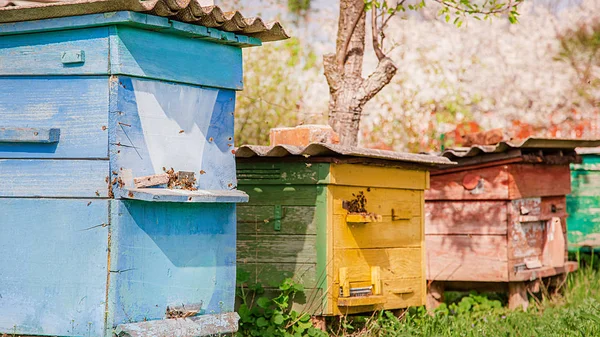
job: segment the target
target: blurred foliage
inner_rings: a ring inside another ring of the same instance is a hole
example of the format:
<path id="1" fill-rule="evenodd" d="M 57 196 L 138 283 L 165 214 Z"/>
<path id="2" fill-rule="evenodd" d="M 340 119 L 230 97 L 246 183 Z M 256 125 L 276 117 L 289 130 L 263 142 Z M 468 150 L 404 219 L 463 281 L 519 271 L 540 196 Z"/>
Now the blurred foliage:
<path id="1" fill-rule="evenodd" d="M 570 65 L 577 75 L 579 81 L 577 89 L 579 94 L 591 105 L 596 106 L 600 106 L 600 98 L 598 98 L 598 89 L 600 85 L 600 17 L 590 22 L 580 24 L 577 28 L 570 29 L 563 33 L 558 35 L 560 46 L 560 50 L 556 58 Z"/>
<path id="2" fill-rule="evenodd" d="M 297 39 L 293 38 L 285 41 L 267 44 L 261 47 L 244 49 L 244 90 L 238 93 L 236 107 L 236 118 L 235 141 L 238 146 L 243 144 L 264 145 L 269 145 L 269 129 L 274 127 L 293 126 L 304 123 L 324 123 L 324 111 L 307 114 L 305 110 L 306 95 L 313 81 L 308 79 L 320 75 L 316 66 L 317 58 L 314 52 L 302 46 Z"/>
<path id="3" fill-rule="evenodd" d="M 305 14 L 309 9 L 310 11 L 311 0 L 288 0 L 288 10 L 292 13 L 298 15 L 300 15 Z"/>

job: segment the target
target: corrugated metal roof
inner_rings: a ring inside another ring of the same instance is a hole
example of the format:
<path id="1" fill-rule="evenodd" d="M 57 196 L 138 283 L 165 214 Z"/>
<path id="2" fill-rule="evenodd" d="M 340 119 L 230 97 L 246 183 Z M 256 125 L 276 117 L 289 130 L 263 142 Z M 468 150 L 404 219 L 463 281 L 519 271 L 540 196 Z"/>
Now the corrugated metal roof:
<path id="1" fill-rule="evenodd" d="M 202 7 L 199 0 L 77 0 L 48 3 L 33 2 L 23 5 L 23 1 L 14 1 L 7 1 L 6 6 L 9 2 L 20 6 L 11 6 L 0 8 L 0 23 L 27 21 L 90 14 L 95 14 L 120 11 L 133 11 L 160 16 L 187 23 L 194 24 L 258 38 L 264 42 L 282 40 L 290 37 L 278 21 L 266 23 L 261 18 L 246 18 L 239 11 L 224 12 L 217 6 Z"/>
<path id="2" fill-rule="evenodd" d="M 446 166 L 456 164 L 444 157 L 420 154 L 404 153 L 390 151 L 352 147 L 348 147 L 334 144 L 314 143 L 305 147 L 301 147 L 289 145 L 267 146 L 244 145 L 236 150 L 236 157 L 241 158 L 264 157 L 277 158 L 293 156 L 316 157 L 337 157 L 341 156 L 348 157 L 358 157 L 369 158 L 431 166 Z"/>
<path id="3" fill-rule="evenodd" d="M 581 147 L 595 147 L 600 146 L 600 140 L 561 139 L 537 138 L 528 138 L 521 142 L 501 142 L 495 145 L 478 145 L 466 148 L 459 148 L 447 149 L 441 155 L 452 160 L 459 158 L 474 157 L 479 155 L 508 152 L 513 149 L 528 149 L 532 150 L 539 149 L 572 150 Z"/>

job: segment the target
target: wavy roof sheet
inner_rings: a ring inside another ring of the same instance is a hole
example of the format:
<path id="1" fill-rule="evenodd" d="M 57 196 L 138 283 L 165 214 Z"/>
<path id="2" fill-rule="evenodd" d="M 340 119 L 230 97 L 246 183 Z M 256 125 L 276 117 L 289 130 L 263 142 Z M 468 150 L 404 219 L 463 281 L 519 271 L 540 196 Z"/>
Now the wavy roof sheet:
<path id="1" fill-rule="evenodd" d="M 301 147 L 289 145 L 267 146 L 244 145 L 236 150 L 236 158 L 242 158 L 265 157 L 274 158 L 278 158 L 294 156 L 315 157 L 358 157 L 378 159 L 406 163 L 417 164 L 427 166 L 447 166 L 455 164 L 446 157 L 427 155 L 421 154 L 403 153 L 390 151 L 352 147 L 348 147 L 334 144 L 314 143 L 305 147 Z"/>
<path id="2" fill-rule="evenodd" d="M 217 6 L 202 6 L 199 0 L 77 0 L 54 2 L 50 0 L 44 0 L 44 2 L 31 2 L 23 6 L 24 1 L 3 1 L 7 4 L 15 4 L 19 5 L 0 8 L 0 23 L 27 21 L 72 16 L 120 11 L 133 11 L 165 17 L 179 21 L 249 36 L 257 38 L 264 42 L 282 40 L 290 37 L 278 21 L 264 22 L 261 18 L 245 17 L 238 11 L 224 12 Z"/>
<path id="3" fill-rule="evenodd" d="M 495 145 L 478 145 L 466 148 L 459 148 L 447 149 L 441 155 L 452 160 L 457 159 L 477 156 L 486 154 L 507 152 L 513 149 L 526 149 L 535 150 L 544 149 L 567 150 L 573 150 L 582 147 L 595 147 L 600 146 L 600 140 L 588 140 L 566 139 L 532 138 L 528 138 L 520 142 L 501 142 Z"/>

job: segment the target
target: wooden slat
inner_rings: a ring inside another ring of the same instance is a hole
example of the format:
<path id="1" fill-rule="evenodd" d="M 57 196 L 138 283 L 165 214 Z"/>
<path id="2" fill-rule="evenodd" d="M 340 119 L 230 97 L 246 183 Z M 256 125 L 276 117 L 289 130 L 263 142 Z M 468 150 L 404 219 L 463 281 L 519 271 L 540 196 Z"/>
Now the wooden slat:
<path id="1" fill-rule="evenodd" d="M 334 270 L 341 268 L 347 268 L 350 282 L 366 281 L 370 281 L 371 277 L 371 267 L 375 266 L 379 266 L 381 270 L 381 278 L 385 284 L 386 280 L 408 278 L 412 279 L 421 277 L 421 268 L 423 268 L 423 262 L 421 259 L 421 248 L 388 248 L 386 249 L 336 249 L 334 252 Z M 335 282 L 340 282 L 338 273 L 334 271 L 333 278 Z"/>
<path id="2" fill-rule="evenodd" d="M 240 185 L 238 189 L 245 192 L 249 195 L 250 205 L 269 205 L 280 204 L 284 206 L 313 206 L 316 204 L 317 194 L 317 188 L 313 185 L 281 185 L 277 186 L 261 185 Z"/>
<path id="3" fill-rule="evenodd" d="M 275 206 L 254 206 L 242 204 L 237 206 L 237 212 L 238 234 L 245 234 L 305 234 L 316 235 L 317 231 L 317 226 L 315 216 L 315 206 L 286 206 L 282 207 L 282 217 L 280 221 L 281 227 L 279 231 L 274 231 L 274 223 L 275 219 L 274 212 Z"/>
<path id="4" fill-rule="evenodd" d="M 536 222 L 513 222 L 509 224 L 508 245 L 508 259 L 540 257 L 545 241 L 545 221 L 538 221 Z"/>
<path id="5" fill-rule="evenodd" d="M 567 203 L 569 216 L 567 220 L 568 230 L 568 244 L 572 250 L 576 250 L 576 248 L 581 246 L 600 247 L 600 196 L 571 196 L 567 197 Z M 600 189 L 596 192 L 600 194 Z"/>
<path id="6" fill-rule="evenodd" d="M 2 37 L 2 42 L 0 50 L 0 58 L 2 62 L 0 66 L 0 75 L 6 76 L 17 75 L 107 75 L 109 67 L 109 53 L 108 30 L 107 26 L 77 30 L 61 31 L 9 36 Z M 85 63 L 73 65 L 66 65 L 61 62 L 61 53 L 70 50 L 81 50 L 85 52 Z"/>
<path id="7" fill-rule="evenodd" d="M 507 253 L 506 235 L 426 235 L 426 263 L 428 280 L 449 281 L 477 281 L 488 282 L 508 280 Z"/>
<path id="8" fill-rule="evenodd" d="M 59 141 L 60 129 L 56 128 L 36 128 L 2 127 L 0 130 L 0 143 L 30 143 L 45 144 L 56 143 Z"/>
<path id="9" fill-rule="evenodd" d="M 108 77 L 58 77 L 10 77 L 0 78 L 0 86 L 3 92 L 0 96 L 0 128 L 22 128 L 41 129 L 56 128 L 60 129 L 59 141 L 55 143 L 40 144 L 34 143 L 0 143 L 0 158 L 108 158 Z"/>
<path id="10" fill-rule="evenodd" d="M 45 335 L 64 336 L 103 336 L 106 293 L 108 235 L 108 201 L 88 199 L 77 200 L 0 198 L 1 217 L 0 222 L 0 262 L 2 266 L 0 318 L 0 334 L 15 335 L 39 335 L 42 330 Z M 33 311 L 38 319 L 30 319 Z"/>
<path id="11" fill-rule="evenodd" d="M 509 205 L 510 206 L 509 210 L 511 221 L 515 221 L 524 222 L 531 221 L 548 220 L 554 217 L 566 217 L 566 196 L 554 196 L 552 197 L 533 198 L 517 199 L 512 201 Z"/>
<path id="12" fill-rule="evenodd" d="M 329 168 L 330 164 L 326 163 L 287 162 L 283 160 L 275 162 L 245 162 L 239 158 L 237 160 L 237 177 L 240 185 L 248 184 L 273 185 L 289 184 L 292 185 L 306 184 L 311 185 L 328 182 L 327 178 L 329 173 Z"/>
<path id="13" fill-rule="evenodd" d="M 508 217 L 507 212 L 507 203 L 503 201 L 429 201 L 425 203 L 425 234 L 432 234 L 506 234 Z"/>
<path id="14" fill-rule="evenodd" d="M 429 173 L 423 170 L 412 170 L 389 167 L 383 167 L 354 164 L 337 164 L 331 166 L 331 183 L 338 185 L 359 186 L 382 187 L 388 188 L 409 189 L 422 190 L 426 188 L 427 177 Z"/>
<path id="15" fill-rule="evenodd" d="M 102 160 L 46 160 L 24 159 L 8 159 L 0 161 L 0 197 L 58 197 L 103 198 L 108 197 L 108 186 L 107 179 L 109 172 L 109 162 Z"/>
<path id="16" fill-rule="evenodd" d="M 386 217 L 395 214 L 400 215 L 410 211 L 410 217 L 421 217 L 421 212 L 420 201 L 422 197 L 422 191 L 414 190 L 379 188 L 374 188 L 354 186 L 336 186 L 329 186 L 333 194 L 333 214 L 338 215 L 345 215 L 349 212 L 343 208 L 343 201 L 349 201 L 355 198 L 352 194 L 357 194 L 362 191 L 366 198 L 366 208 L 367 212 L 372 213 Z"/>
<path id="17" fill-rule="evenodd" d="M 422 243 L 423 237 L 422 221 L 420 217 L 414 217 L 409 220 L 398 220 L 392 221 L 390 216 L 384 217 L 382 222 L 364 223 L 347 223 L 344 215 L 335 215 L 333 219 L 333 236 L 335 248 L 358 248 L 362 249 L 379 248 L 419 247 Z"/>
<path id="18" fill-rule="evenodd" d="M 509 166 L 510 177 L 508 187 L 509 195 L 510 199 L 518 199 L 532 197 L 557 196 L 563 196 L 569 194 L 571 191 L 570 170 L 569 165 L 552 165 L 530 164 L 514 164 Z"/>
<path id="19" fill-rule="evenodd" d="M 319 281 L 324 282 L 325 276 L 316 275 L 316 263 L 268 263 L 260 262 L 256 263 L 246 262 L 244 258 L 238 258 L 237 269 L 249 272 L 249 284 L 257 283 L 267 287 L 272 287 L 277 288 L 285 278 L 291 278 L 302 285 L 306 288 L 316 288 Z"/>
<path id="20" fill-rule="evenodd" d="M 573 272 L 577 270 L 578 268 L 577 262 L 570 261 L 572 262 L 566 262 L 563 267 L 544 267 L 539 269 L 519 271 L 520 272 L 511 272 L 509 276 L 511 281 L 530 281 L 541 278 L 553 276 L 565 273 Z"/>
<path id="21" fill-rule="evenodd" d="M 312 235 L 256 235 L 240 234 L 237 238 L 237 260 L 247 263 L 316 263 L 317 259 L 316 236 Z"/>
<path id="22" fill-rule="evenodd" d="M 186 37 L 159 33 L 128 27 L 120 26 L 117 30 L 117 35 L 111 37 L 110 51 L 111 63 L 111 74 L 119 74 L 158 79 L 162 80 L 238 90 L 242 90 L 242 53 L 239 47 L 223 45 L 197 39 L 190 39 Z"/>
<path id="23" fill-rule="evenodd" d="M 572 171 L 572 196 L 589 197 L 597 197 L 600 193 L 600 170 L 594 171 L 591 170 L 587 171 Z"/>
<path id="24" fill-rule="evenodd" d="M 186 337 L 198 337 L 233 334 L 238 330 L 238 326 L 239 314 L 232 312 L 227 313 L 210 314 L 184 318 L 172 319 L 165 319 L 123 324 L 117 326 L 114 333 L 117 337 L 144 337 L 148 336 L 161 337 L 171 337 L 175 336 Z"/>
<path id="25" fill-rule="evenodd" d="M 425 200 L 505 200 L 509 198 L 508 187 L 509 180 L 508 165 L 501 165 L 470 171 L 464 171 L 446 174 L 440 174 L 431 177 L 431 186 L 429 190 L 425 191 Z M 471 180 L 476 178 L 480 184 L 475 188 L 471 190 L 467 190 L 462 184 L 465 179 Z"/>

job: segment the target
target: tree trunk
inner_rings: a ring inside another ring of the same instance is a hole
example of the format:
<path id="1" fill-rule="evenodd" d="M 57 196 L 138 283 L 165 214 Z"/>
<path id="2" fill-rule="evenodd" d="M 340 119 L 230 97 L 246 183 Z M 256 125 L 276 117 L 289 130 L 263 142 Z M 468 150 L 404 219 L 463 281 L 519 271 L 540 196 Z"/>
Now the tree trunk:
<path id="1" fill-rule="evenodd" d="M 340 0 L 340 13 L 336 45 L 336 54 L 329 54 L 324 56 L 324 71 L 330 88 L 329 123 L 339 135 L 341 145 L 356 146 L 358 142 L 358 134 L 364 105 L 378 92 L 391 81 L 397 70 L 392 61 L 386 57 L 380 59 L 376 71 L 365 80 L 362 76 L 362 70 L 365 45 L 365 23 L 364 0 Z"/>

